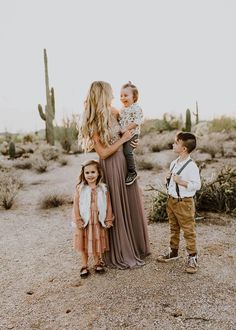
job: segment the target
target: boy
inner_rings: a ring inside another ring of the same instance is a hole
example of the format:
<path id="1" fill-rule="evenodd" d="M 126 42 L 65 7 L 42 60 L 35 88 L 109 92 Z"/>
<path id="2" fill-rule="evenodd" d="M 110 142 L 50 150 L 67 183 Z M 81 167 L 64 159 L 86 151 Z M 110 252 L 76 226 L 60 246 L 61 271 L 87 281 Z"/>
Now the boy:
<path id="1" fill-rule="evenodd" d="M 125 181 L 125 185 L 130 185 L 137 179 L 137 175 L 134 158 L 133 152 L 133 148 L 130 143 L 138 139 L 140 132 L 140 126 L 143 120 L 143 115 L 141 107 L 137 104 L 138 96 L 138 91 L 136 86 L 130 82 L 122 86 L 120 95 L 120 99 L 123 105 L 120 115 L 119 122 L 121 126 L 121 131 L 122 135 L 126 130 L 133 130 L 134 134 L 131 140 L 130 140 L 123 145 L 123 149 L 126 160 L 128 172 Z"/>
<path id="2" fill-rule="evenodd" d="M 181 132 L 177 134 L 173 147 L 174 152 L 178 154 L 179 157 L 170 164 L 170 171 L 166 179 L 167 183 L 167 188 L 169 197 L 167 203 L 167 211 L 170 229 L 170 252 L 167 254 L 158 256 L 157 261 L 166 262 L 178 259 L 178 252 L 180 236 L 180 229 L 183 230 L 187 250 L 188 254 L 185 272 L 193 274 L 197 272 L 197 253 L 196 240 L 195 219 L 194 217 L 195 213 L 194 196 L 196 191 L 200 189 L 201 185 L 199 170 L 196 164 L 191 160 L 190 153 L 196 148 L 196 138 L 193 134 L 186 132 Z"/>

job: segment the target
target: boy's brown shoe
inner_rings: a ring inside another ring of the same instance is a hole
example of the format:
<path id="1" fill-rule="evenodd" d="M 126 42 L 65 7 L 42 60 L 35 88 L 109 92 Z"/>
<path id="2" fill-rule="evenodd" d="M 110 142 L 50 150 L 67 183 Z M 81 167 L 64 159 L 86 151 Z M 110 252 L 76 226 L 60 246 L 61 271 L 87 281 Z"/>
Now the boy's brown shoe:
<path id="1" fill-rule="evenodd" d="M 157 261 L 160 262 L 168 262 L 173 261 L 179 259 L 178 253 L 178 249 L 171 249 L 170 252 L 164 255 L 161 255 L 157 257 Z"/>
<path id="2" fill-rule="evenodd" d="M 185 270 L 188 273 L 193 274 L 197 272 L 197 266 L 198 268 L 197 260 L 197 256 L 188 256 Z"/>

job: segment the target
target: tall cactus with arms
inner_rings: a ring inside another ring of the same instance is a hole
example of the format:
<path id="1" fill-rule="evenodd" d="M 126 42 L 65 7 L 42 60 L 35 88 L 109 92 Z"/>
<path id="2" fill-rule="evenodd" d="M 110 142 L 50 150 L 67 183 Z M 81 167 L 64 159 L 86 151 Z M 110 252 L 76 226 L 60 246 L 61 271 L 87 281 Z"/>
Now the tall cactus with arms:
<path id="1" fill-rule="evenodd" d="M 55 103 L 54 90 L 52 87 L 50 91 L 49 85 L 48 68 L 47 56 L 46 49 L 44 49 L 44 57 L 45 75 L 46 95 L 46 101 L 45 112 L 43 112 L 43 109 L 40 103 L 38 106 L 38 110 L 41 118 L 45 121 L 46 129 L 46 140 L 50 145 L 54 145 L 54 132 L 53 121 L 55 117 Z"/>

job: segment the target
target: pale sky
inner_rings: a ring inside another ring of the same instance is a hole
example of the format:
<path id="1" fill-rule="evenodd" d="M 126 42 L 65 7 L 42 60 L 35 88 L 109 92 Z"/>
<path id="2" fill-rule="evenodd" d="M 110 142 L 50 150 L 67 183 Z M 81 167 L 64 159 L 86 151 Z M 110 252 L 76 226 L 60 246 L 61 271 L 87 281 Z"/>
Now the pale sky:
<path id="1" fill-rule="evenodd" d="M 8 131 L 13 132 L 34 131 L 45 127 L 36 109 L 38 104 L 46 105 L 44 74 L 43 49 L 47 48 L 50 86 L 55 88 L 56 106 L 56 121 L 59 125 L 63 117 L 69 116 L 73 113 L 82 113 L 84 100 L 91 82 L 95 80 L 104 80 L 111 83 L 115 96 L 114 105 L 120 107 L 119 94 L 120 86 L 130 80 L 138 87 L 140 94 L 140 102 L 146 118 L 161 118 L 165 111 L 177 115 L 184 112 L 188 108 L 194 110 L 196 100 L 199 105 L 200 119 L 210 119 L 224 115 L 236 116 L 236 0 L 92 0 L 0 0 L 0 40 L 1 44 L 0 63 L 0 132 Z"/>

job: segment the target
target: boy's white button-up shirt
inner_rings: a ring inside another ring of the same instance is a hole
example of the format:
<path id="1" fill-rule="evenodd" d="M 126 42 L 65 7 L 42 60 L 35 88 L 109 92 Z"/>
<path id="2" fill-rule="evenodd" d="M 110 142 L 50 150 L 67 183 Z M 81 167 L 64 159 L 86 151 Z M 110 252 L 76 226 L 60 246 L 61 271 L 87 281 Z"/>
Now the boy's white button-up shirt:
<path id="1" fill-rule="evenodd" d="M 179 175 L 184 182 L 185 180 L 188 184 L 186 188 L 180 185 L 178 185 L 179 189 L 179 193 L 181 198 L 188 197 L 192 197 L 195 195 L 196 191 L 200 189 L 201 187 L 201 182 L 200 177 L 199 170 L 195 162 L 191 160 L 186 166 Z M 168 194 L 172 196 L 173 197 L 178 198 L 178 195 L 176 191 L 176 184 L 173 179 L 173 174 L 176 174 L 181 168 L 190 158 L 190 155 L 188 158 L 181 162 L 179 161 L 179 157 L 175 160 L 171 162 L 170 167 L 170 171 L 172 168 L 172 173 L 170 181 L 168 188 Z"/>

